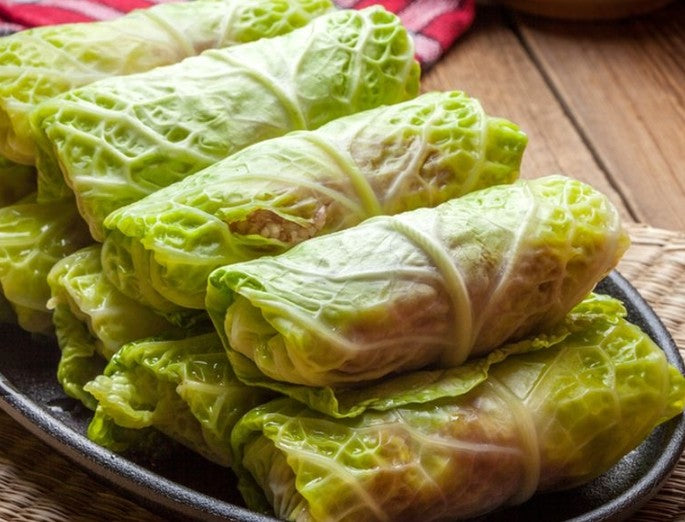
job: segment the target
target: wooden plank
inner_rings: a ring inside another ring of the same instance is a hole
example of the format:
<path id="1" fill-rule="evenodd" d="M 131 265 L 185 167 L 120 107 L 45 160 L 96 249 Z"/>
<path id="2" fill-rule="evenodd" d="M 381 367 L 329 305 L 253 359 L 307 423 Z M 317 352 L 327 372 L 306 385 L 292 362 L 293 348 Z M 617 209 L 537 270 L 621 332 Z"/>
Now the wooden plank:
<path id="1" fill-rule="evenodd" d="M 522 178 L 530 178 L 556 173 L 562 173 L 587 182 L 606 193 L 627 218 L 629 213 L 621 197 L 611 185 L 610 181 L 595 160 L 542 75 L 515 33 L 506 22 L 502 8 L 480 4 L 475 24 L 456 44 L 444 59 L 424 75 L 423 90 L 460 89 L 480 99 L 486 111 L 490 114 L 505 117 L 517 123 L 530 136 L 522 167 Z"/>
<path id="2" fill-rule="evenodd" d="M 651 15 L 619 22 L 565 23 L 528 16 L 515 17 L 523 42 L 546 75 L 549 83 L 570 114 L 581 134 L 637 218 L 657 227 L 685 230 L 685 2 L 678 2 Z"/>

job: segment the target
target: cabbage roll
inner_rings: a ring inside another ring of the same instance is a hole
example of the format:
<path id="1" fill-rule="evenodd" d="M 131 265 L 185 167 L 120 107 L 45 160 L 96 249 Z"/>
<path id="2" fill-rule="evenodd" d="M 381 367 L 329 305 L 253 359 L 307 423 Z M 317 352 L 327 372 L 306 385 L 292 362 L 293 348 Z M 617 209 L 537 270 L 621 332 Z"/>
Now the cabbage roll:
<path id="1" fill-rule="evenodd" d="M 225 266 L 212 272 L 208 281 L 206 306 L 240 378 L 249 383 L 267 385 L 272 380 L 318 387 L 361 383 L 395 373 L 435 365 L 443 367 L 458 366 L 469 357 L 483 355 L 508 340 L 520 338 L 557 322 L 614 267 L 629 243 L 616 209 L 604 195 L 585 184 L 560 175 L 479 190 L 436 207 L 369 219 L 354 228 L 305 241 L 283 254 Z"/>
<path id="2" fill-rule="evenodd" d="M 141 339 L 164 334 L 182 336 L 184 331 L 151 310 L 127 297 L 116 289 L 104 275 L 100 261 L 101 245 L 91 245 L 59 260 L 52 268 L 47 277 L 52 295 L 46 306 L 54 311 L 53 321 L 61 354 L 57 370 L 57 378 L 67 394 L 80 400 L 94 410 L 95 404 L 91 396 L 83 391 L 83 386 L 102 372 L 106 363 L 124 344 Z"/>
<path id="3" fill-rule="evenodd" d="M 354 418 L 336 419 L 316 412 L 291 399 L 279 399 L 253 409 L 239 421 L 232 435 L 234 462 L 244 497 L 251 508 L 264 511 L 271 505 L 277 517 L 288 520 L 362 521 L 371 520 L 453 520 L 478 516 L 502 506 L 521 504 L 538 491 L 575 487 L 590 480 L 612 467 L 620 458 L 638 445 L 657 425 L 681 413 L 685 403 L 685 379 L 667 361 L 663 352 L 638 328 L 625 320 L 622 305 L 612 298 L 597 295 L 582 303 L 566 321 L 570 334 L 553 346 L 510 357 L 490 368 L 484 382 L 462 394 L 446 394 L 441 373 L 422 390 L 423 403 L 411 403 L 381 411 L 368 411 Z M 402 386 L 395 387 L 395 398 L 402 402 Z M 392 403 L 392 392 L 384 397 Z"/>
<path id="4" fill-rule="evenodd" d="M 103 250 L 103 268 L 121 292 L 166 314 L 179 307 L 204 308 L 206 281 L 211 271 L 219 266 L 284 251 L 307 238 L 347 228 L 375 214 L 392 214 L 422 206 L 434 206 L 459 195 L 496 184 L 511 183 L 517 178 L 527 138 L 512 122 L 487 116 L 477 100 L 457 92 L 429 93 L 407 102 L 371 110 L 336 120 L 314 131 L 302 131 L 256 144 L 187 178 L 109 215 L 104 224 L 109 229 Z"/>
<path id="5" fill-rule="evenodd" d="M 332 6 L 329 0 L 252 0 L 245 2 L 238 0 L 198 0 L 193 2 L 171 3 L 135 11 L 114 20 L 90 23 L 67 24 L 30 29 L 0 39 L 0 155 L 22 164 L 35 164 L 35 145 L 30 132 L 29 113 L 40 103 L 67 91 L 106 77 L 131 74 L 178 62 L 187 57 L 199 54 L 206 49 L 224 47 L 286 33 L 309 22 L 313 18 L 329 10 Z"/>
<path id="6" fill-rule="evenodd" d="M 11 304 L 17 315 L 19 326 L 30 332 L 52 335 L 53 331 L 51 313 L 47 307 L 47 302 L 50 297 L 50 290 L 47 280 L 48 273 L 54 264 L 62 258 L 91 243 L 92 239 L 85 224 L 71 201 L 44 203 L 35 203 L 35 195 L 23 199 L 15 205 L 8 206 L 0 209 L 0 283 L 4 296 Z"/>
<path id="7" fill-rule="evenodd" d="M 177 64 L 130 76 L 106 78 L 43 103 L 31 115 L 38 145 L 39 195 L 40 200 L 66 196 L 64 181 L 73 189 L 79 209 L 96 240 L 103 240 L 102 222 L 110 212 L 186 177 L 254 143 L 300 129 L 312 129 L 343 115 L 412 98 L 418 93 L 420 72 L 411 38 L 395 15 L 378 6 L 359 11 L 339 11 L 316 18 L 311 24 L 285 35 L 219 50 L 210 50 Z"/>
<path id="8" fill-rule="evenodd" d="M 218 336 L 214 332 L 176 340 L 157 339 L 143 340 L 128 344 L 115 354 L 103 373 L 84 387 L 98 400 L 96 414 L 88 429 L 89 439 L 119 452 L 128 448 L 121 429 L 140 430 L 155 428 L 214 462 L 226 466 L 232 463 L 230 440 L 231 430 L 242 415 L 252 408 L 269 400 L 273 396 L 269 392 L 244 385 L 234 376 Z M 132 443 L 137 442 L 133 436 L 128 436 Z"/>

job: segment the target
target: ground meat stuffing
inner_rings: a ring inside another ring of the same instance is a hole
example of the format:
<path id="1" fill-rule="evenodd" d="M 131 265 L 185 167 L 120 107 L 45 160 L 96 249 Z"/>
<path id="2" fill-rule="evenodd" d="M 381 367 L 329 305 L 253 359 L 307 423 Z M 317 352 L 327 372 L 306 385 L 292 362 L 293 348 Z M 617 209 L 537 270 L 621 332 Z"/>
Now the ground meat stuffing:
<path id="1" fill-rule="evenodd" d="M 287 244 L 296 244 L 314 236 L 324 227 L 326 220 L 326 206 L 320 206 L 314 214 L 313 219 L 303 225 L 286 219 L 267 209 L 258 209 L 252 212 L 243 220 L 230 223 L 229 228 L 234 233 L 244 235 L 260 235 L 266 238 L 275 239 Z"/>

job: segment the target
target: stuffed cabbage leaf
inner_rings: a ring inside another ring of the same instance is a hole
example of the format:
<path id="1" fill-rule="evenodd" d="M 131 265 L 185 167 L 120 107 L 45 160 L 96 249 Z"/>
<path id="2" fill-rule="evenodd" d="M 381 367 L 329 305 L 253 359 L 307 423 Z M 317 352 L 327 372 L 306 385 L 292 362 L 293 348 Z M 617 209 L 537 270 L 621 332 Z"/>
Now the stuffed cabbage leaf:
<path id="1" fill-rule="evenodd" d="M 620 458 L 638 445 L 657 425 L 681 413 L 685 404 L 685 378 L 668 363 L 663 352 L 638 328 L 625 320 L 623 305 L 611 298 L 596 295 L 580 305 L 566 321 L 571 333 L 554 346 L 508 357 L 490 368 L 484 382 L 464 394 L 447 395 L 440 375 L 422 391 L 427 400 L 420 404 L 407 404 L 384 411 L 368 411 L 355 418 L 335 419 L 309 409 L 292 399 L 279 399 L 252 410 L 238 422 L 231 439 L 242 492 L 250 508 L 266 512 L 270 504 L 278 517 L 287 520 L 365 521 L 370 520 L 454 520 L 478 516 L 503 506 L 520 504 L 539 491 L 568 488 L 584 483 L 612 467 Z M 395 387 L 396 400 L 402 401 L 402 386 Z M 385 397 L 392 403 L 392 392 Z"/>
<path id="2" fill-rule="evenodd" d="M 113 357 L 103 373 L 84 387 L 98 400 L 97 413 L 87 432 L 90 439 L 106 447 L 121 451 L 127 448 L 121 434 L 121 429 L 141 430 L 155 428 L 213 461 L 226 466 L 231 464 L 230 432 L 242 415 L 252 408 L 269 400 L 273 396 L 269 392 L 246 386 L 236 379 L 227 360 L 220 338 L 213 332 L 178 340 L 150 339 L 127 344 Z"/>
<path id="3" fill-rule="evenodd" d="M 36 333 L 53 334 L 51 314 L 47 307 L 47 302 L 50 297 L 50 290 L 47 280 L 48 273 L 57 261 L 83 247 L 92 243 L 87 227 L 78 213 L 72 201 L 44 203 L 35 203 L 35 195 L 25 198 L 16 204 L 0 209 L 0 283 L 3 293 L 16 312 L 19 325 L 25 330 Z"/>
<path id="4" fill-rule="evenodd" d="M 557 322 L 613 268 L 629 243 L 616 210 L 606 197 L 586 184 L 560 175 L 483 189 L 432 208 L 373 218 L 353 228 L 305 241 L 282 255 L 262 258 L 216 269 L 209 277 L 206 306 L 240 378 L 249 383 L 268 385 L 268 379 L 311 386 L 356 384 L 394 373 L 435 365 L 445 367 L 458 366 L 469 357 L 483 355 L 508 340 L 520 338 Z"/>
<path id="5" fill-rule="evenodd" d="M 29 114 L 40 103 L 67 91 L 106 77 L 131 74 L 178 62 L 187 57 L 199 54 L 206 49 L 224 47 L 286 33 L 309 22 L 313 18 L 329 10 L 332 6 L 329 0 L 252 0 L 248 3 L 237 0 L 198 0 L 192 2 L 170 3 L 132 12 L 120 18 L 100 22 L 56 25 L 29 29 L 0 39 L 0 149 L 0 155 L 23 164 L 35 164 L 35 145 L 30 131 Z"/>
<path id="6" fill-rule="evenodd" d="M 288 34 L 220 50 L 210 50 L 179 63 L 130 76 L 108 78 L 70 92 L 40 105 L 31 115 L 38 145 L 39 193 L 40 200 L 66 196 L 64 181 L 73 189 L 79 208 L 96 240 L 103 239 L 102 222 L 110 212 L 203 169 L 249 145 L 299 129 L 312 129 L 336 118 L 370 108 L 410 99 L 418 93 L 419 71 L 411 38 L 396 16 L 378 6 L 359 11 L 339 11 L 320 16 L 306 26 Z"/>
<path id="7" fill-rule="evenodd" d="M 104 224 L 109 230 L 103 249 L 103 269 L 120 290 L 133 298 L 165 313 L 178 307 L 203 308 L 208 274 L 219 266 L 284 251 L 307 238 L 347 228 L 377 214 L 392 214 L 421 206 L 433 206 L 466 193 L 495 184 L 512 183 L 517 177 L 527 137 L 513 123 L 486 115 L 477 100 L 457 91 L 429 93 L 407 102 L 370 110 L 336 120 L 314 131 L 296 132 L 251 146 L 191 176 L 110 214 Z"/>
<path id="8" fill-rule="evenodd" d="M 95 405 L 91 396 L 83 391 L 83 386 L 102 372 L 106 363 L 124 344 L 141 339 L 164 334 L 182 336 L 184 331 L 143 305 L 133 301 L 117 290 L 104 275 L 100 261 L 101 245 L 92 245 L 76 252 L 58 261 L 49 272 L 47 280 L 51 290 L 51 297 L 47 304 L 49 309 L 54 309 L 53 321 L 61 354 L 57 370 L 58 380 L 67 394 L 80 400 L 94 410 Z"/>

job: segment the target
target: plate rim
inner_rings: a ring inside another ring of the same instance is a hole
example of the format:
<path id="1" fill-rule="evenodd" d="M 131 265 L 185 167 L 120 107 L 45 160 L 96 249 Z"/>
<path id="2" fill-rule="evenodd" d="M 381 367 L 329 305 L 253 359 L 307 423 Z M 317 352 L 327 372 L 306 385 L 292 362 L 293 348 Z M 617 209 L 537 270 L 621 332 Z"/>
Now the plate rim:
<path id="1" fill-rule="evenodd" d="M 88 473 L 96 476 L 112 486 L 123 496 L 132 495 L 143 507 L 162 510 L 173 516 L 211 521 L 272 522 L 278 519 L 211 496 L 173 481 L 120 455 L 98 445 L 51 414 L 41 405 L 25 395 L 0 371 L 0 408 L 25 429 Z M 685 415 L 681 414 L 667 422 L 673 426 L 673 432 L 658 458 L 650 465 L 649 471 L 617 497 L 565 522 L 594 522 L 612 520 L 623 520 L 632 514 L 657 493 L 669 477 L 685 449 Z M 669 362 L 685 375 L 685 364 L 675 342 L 660 318 L 634 286 L 618 270 L 613 270 L 604 280 L 618 289 L 626 298 L 652 332 L 652 338 L 665 353 Z"/>
<path id="2" fill-rule="evenodd" d="M 624 520 L 634 513 L 658 492 L 674 470 L 685 449 L 685 415 L 682 413 L 669 421 L 673 426 L 673 433 L 663 451 L 646 474 L 618 497 L 582 515 L 570 519 L 564 522 L 590 522 L 616 520 Z M 618 270 L 613 270 L 606 279 L 628 297 L 632 305 L 644 320 L 655 331 L 653 341 L 664 351 L 670 364 L 674 365 L 685 376 L 685 363 L 673 338 L 661 319 L 636 288 Z"/>

